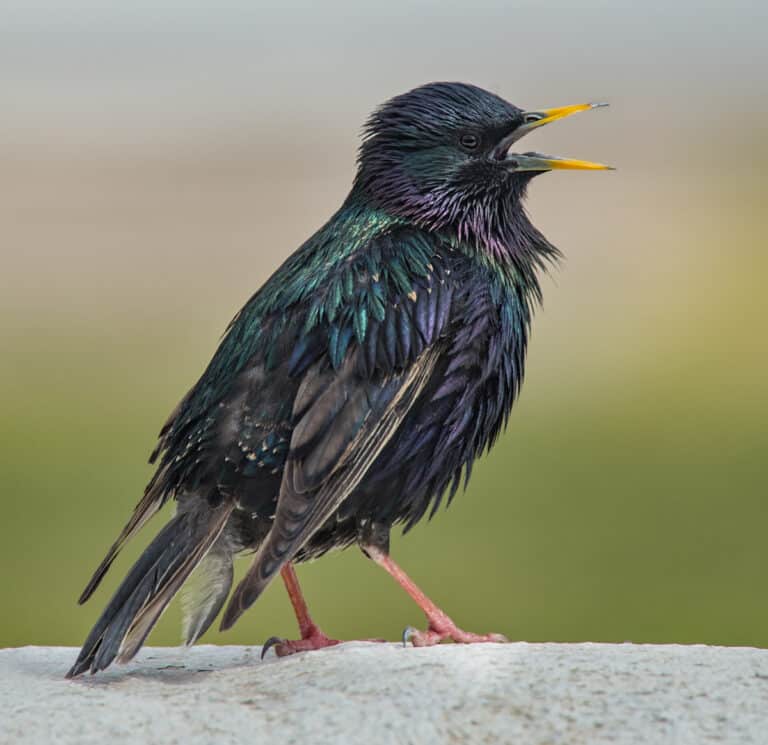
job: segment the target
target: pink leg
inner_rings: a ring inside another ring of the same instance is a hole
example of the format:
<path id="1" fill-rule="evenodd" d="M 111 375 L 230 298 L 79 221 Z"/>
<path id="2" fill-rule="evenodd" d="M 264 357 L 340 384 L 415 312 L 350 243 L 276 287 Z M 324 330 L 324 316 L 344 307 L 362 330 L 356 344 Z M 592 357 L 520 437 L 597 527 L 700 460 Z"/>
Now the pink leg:
<path id="1" fill-rule="evenodd" d="M 286 656 L 301 651 L 308 651 L 336 645 L 341 641 L 327 637 L 316 624 L 311 617 L 294 569 L 292 563 L 287 563 L 281 570 L 281 575 L 296 616 L 301 637 L 299 640 L 286 640 L 276 637 L 272 637 L 264 643 L 262 650 L 262 659 L 270 648 L 274 646 L 277 656 Z"/>
<path id="2" fill-rule="evenodd" d="M 416 603 L 426 615 L 428 623 L 427 631 L 420 631 L 409 627 L 404 631 L 403 642 L 411 641 L 414 646 L 430 646 L 447 639 L 460 643 L 493 642 L 508 642 L 507 638 L 500 634 L 477 634 L 465 631 L 456 626 L 452 619 L 433 602 L 394 561 L 389 555 L 376 548 L 367 546 L 364 551 L 372 560 L 388 572 Z"/>

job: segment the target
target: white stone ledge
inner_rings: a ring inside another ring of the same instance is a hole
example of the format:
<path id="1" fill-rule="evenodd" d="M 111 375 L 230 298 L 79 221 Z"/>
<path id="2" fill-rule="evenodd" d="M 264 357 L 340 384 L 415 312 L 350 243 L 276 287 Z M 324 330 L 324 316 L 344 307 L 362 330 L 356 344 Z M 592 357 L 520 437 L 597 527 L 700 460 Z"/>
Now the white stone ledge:
<path id="1" fill-rule="evenodd" d="M 315 743 L 472 743 L 513 743 L 517 745 L 686 744 L 727 743 L 768 744 L 768 650 L 695 646 L 572 644 L 445 645 L 426 649 L 403 648 L 394 644 L 351 643 L 317 652 L 259 661 L 260 648 L 200 646 L 187 650 L 146 647 L 132 663 L 69 682 L 62 677 L 76 656 L 76 649 L 32 647 L 0 650 L 0 743 L 104 745 L 123 743 L 178 745 Z"/>

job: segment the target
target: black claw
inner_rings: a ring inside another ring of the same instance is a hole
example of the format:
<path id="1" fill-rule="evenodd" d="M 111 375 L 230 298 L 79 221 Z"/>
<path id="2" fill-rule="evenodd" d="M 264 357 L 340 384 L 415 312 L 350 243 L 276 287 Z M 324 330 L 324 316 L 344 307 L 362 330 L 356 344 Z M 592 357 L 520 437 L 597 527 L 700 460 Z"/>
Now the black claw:
<path id="1" fill-rule="evenodd" d="M 272 636 L 264 643 L 262 648 L 261 655 L 262 661 L 269 649 L 277 645 L 284 643 L 285 639 L 276 636 Z"/>
<path id="2" fill-rule="evenodd" d="M 402 635 L 402 639 L 403 647 L 407 647 L 408 643 L 413 635 L 418 631 L 412 626 L 407 626 L 404 630 Z"/>

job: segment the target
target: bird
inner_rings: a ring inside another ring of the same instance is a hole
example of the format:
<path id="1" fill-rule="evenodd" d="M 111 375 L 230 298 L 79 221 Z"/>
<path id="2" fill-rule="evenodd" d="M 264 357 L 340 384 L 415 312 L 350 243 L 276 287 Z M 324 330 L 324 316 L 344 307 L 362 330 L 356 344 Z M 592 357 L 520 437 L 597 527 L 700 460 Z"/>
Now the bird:
<path id="1" fill-rule="evenodd" d="M 371 114 L 364 126 L 352 188 L 334 215 L 276 270 L 233 318 L 207 368 L 164 423 L 149 461 L 157 467 L 132 515 L 79 598 L 81 605 L 92 595 L 125 543 L 170 501 L 176 510 L 132 567 L 95 623 L 67 677 L 94 673 L 134 657 L 171 600 L 183 586 L 184 641 L 192 645 L 212 624 L 228 600 L 219 628 L 228 630 L 279 573 L 282 577 L 298 621 L 300 639 L 270 638 L 264 646 L 281 656 L 338 644 L 313 621 L 303 597 L 294 565 L 354 545 L 396 580 L 426 614 L 426 629 L 406 628 L 403 641 L 422 647 L 448 640 L 462 643 L 507 641 L 501 634 L 475 634 L 462 629 L 422 591 L 389 554 L 390 529 L 399 525 L 406 531 L 450 501 L 469 478 L 474 460 L 494 445 L 520 392 L 533 313 L 541 301 L 540 277 L 562 254 L 532 223 L 523 204 L 532 178 L 553 170 L 608 170 L 608 165 L 512 149 L 521 138 L 543 125 L 605 104 L 582 104 L 539 110 L 520 109 L 493 92 L 462 82 L 431 82 L 390 99 Z M 233 592 L 233 558 L 242 553 L 254 554 L 249 570 Z"/>

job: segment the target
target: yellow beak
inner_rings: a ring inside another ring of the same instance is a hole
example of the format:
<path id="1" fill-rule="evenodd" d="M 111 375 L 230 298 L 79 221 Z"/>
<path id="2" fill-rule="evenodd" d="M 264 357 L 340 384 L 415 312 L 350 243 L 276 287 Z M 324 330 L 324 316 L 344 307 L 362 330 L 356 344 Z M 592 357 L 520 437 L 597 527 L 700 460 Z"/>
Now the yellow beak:
<path id="1" fill-rule="evenodd" d="M 510 154 L 507 158 L 511 170 L 518 171 L 545 171 L 559 169 L 582 170 L 616 170 L 612 167 L 603 164 L 580 160 L 541 155 L 534 153 Z"/>
<path id="2" fill-rule="evenodd" d="M 614 170 L 611 166 L 587 161 L 548 156 L 537 153 L 529 153 L 521 154 L 511 153 L 507 151 L 506 159 L 512 171 L 545 171 L 557 169 L 582 170 Z M 576 113 L 606 106 L 606 103 L 586 103 L 533 111 L 523 113 L 523 124 L 517 127 L 512 134 L 505 139 L 503 146 L 508 148 L 515 142 L 534 129 L 557 120 L 562 119 Z"/>
<path id="3" fill-rule="evenodd" d="M 585 103 L 528 112 L 524 113 L 524 124 L 517 130 L 527 132 L 541 126 L 586 110 L 608 106 L 608 103 Z"/>

